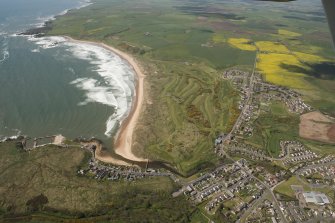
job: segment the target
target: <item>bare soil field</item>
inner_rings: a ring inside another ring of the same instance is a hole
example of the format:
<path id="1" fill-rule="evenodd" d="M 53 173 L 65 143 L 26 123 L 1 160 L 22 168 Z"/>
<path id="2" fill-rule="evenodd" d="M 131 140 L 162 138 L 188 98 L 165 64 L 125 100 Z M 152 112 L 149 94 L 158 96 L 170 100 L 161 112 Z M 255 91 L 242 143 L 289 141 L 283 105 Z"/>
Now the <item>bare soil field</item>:
<path id="1" fill-rule="evenodd" d="M 301 137 L 322 142 L 331 143 L 335 143 L 335 119 L 331 117 L 325 115 L 319 112 L 315 111 L 316 112 L 311 112 L 300 116 L 299 133 L 300 137 Z"/>

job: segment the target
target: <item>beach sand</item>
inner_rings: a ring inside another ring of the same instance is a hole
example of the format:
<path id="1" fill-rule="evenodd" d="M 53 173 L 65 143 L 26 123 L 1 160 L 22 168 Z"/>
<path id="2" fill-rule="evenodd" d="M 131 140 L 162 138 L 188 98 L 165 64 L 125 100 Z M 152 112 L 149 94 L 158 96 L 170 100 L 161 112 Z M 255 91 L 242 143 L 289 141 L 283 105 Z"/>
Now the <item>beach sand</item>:
<path id="1" fill-rule="evenodd" d="M 138 65 L 133 57 L 121 51 L 103 43 L 90 41 L 76 40 L 70 37 L 66 36 L 64 37 L 69 41 L 80 43 L 91 44 L 102 47 L 113 52 L 129 63 L 133 68 L 137 76 L 136 93 L 131 110 L 127 118 L 123 121 L 119 130 L 116 136 L 116 138 L 114 147 L 115 153 L 129 160 L 142 162 L 148 160 L 137 156 L 132 152 L 133 135 L 137 122 L 139 118 L 144 98 L 144 80 L 145 76 L 141 69 Z M 99 154 L 96 158 L 104 162 L 117 164 L 121 163 L 107 154 Z"/>

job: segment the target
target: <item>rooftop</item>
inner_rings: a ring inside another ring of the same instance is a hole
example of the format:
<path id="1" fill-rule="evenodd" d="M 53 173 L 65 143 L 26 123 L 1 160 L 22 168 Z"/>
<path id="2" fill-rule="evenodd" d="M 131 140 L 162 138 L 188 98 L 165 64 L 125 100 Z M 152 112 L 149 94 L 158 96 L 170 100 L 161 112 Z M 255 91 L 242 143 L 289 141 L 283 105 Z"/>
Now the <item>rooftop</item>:
<path id="1" fill-rule="evenodd" d="M 320 205 L 329 204 L 330 202 L 328 198 L 325 194 L 318 192 L 310 191 L 312 192 L 304 192 L 303 194 L 304 200 L 305 198 L 306 203 L 312 203 Z"/>

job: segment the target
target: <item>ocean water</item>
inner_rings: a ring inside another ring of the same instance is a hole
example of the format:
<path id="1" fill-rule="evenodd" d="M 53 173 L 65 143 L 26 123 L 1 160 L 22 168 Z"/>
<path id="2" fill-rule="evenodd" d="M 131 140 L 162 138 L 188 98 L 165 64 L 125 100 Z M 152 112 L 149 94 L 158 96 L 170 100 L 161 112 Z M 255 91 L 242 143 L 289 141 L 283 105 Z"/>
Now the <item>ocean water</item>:
<path id="1" fill-rule="evenodd" d="M 70 42 L 62 37 L 52 37 L 38 38 L 14 35 L 30 28 L 43 24 L 45 20 L 50 19 L 55 15 L 65 13 L 67 9 L 82 7 L 90 3 L 81 1 L 57 0 L 30 0 L 29 4 L 24 0 L 0 0 L 0 138 L 21 134 L 33 137 L 57 134 L 62 134 L 68 138 L 85 137 L 96 137 L 106 142 L 116 131 L 120 123 L 129 112 L 134 94 L 134 72 L 130 65 L 112 52 L 92 44 L 86 44 Z"/>

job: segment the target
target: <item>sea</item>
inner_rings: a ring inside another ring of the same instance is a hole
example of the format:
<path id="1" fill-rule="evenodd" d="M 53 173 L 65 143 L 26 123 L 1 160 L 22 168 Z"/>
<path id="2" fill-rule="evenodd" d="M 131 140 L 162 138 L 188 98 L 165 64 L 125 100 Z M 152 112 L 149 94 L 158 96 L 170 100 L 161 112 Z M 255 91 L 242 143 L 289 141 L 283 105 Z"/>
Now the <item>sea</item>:
<path id="1" fill-rule="evenodd" d="M 32 36 L 16 35 L 31 28 L 42 26 L 45 21 L 52 20 L 54 16 L 64 14 L 70 9 L 76 9 L 90 5 L 89 1 L 71 0 L 0 0 L 0 141 L 5 138 L 20 135 L 25 135 L 31 137 L 41 137 L 50 135 L 61 134 L 66 137 L 72 139 L 80 137 L 89 138 L 94 137 L 106 142 L 111 142 L 110 138 L 115 134 L 122 121 L 129 113 L 135 92 L 134 87 L 135 74 L 131 66 L 117 55 L 101 47 L 91 44 L 76 43 L 68 41 L 62 37 L 50 37 L 36 38 Z"/>

